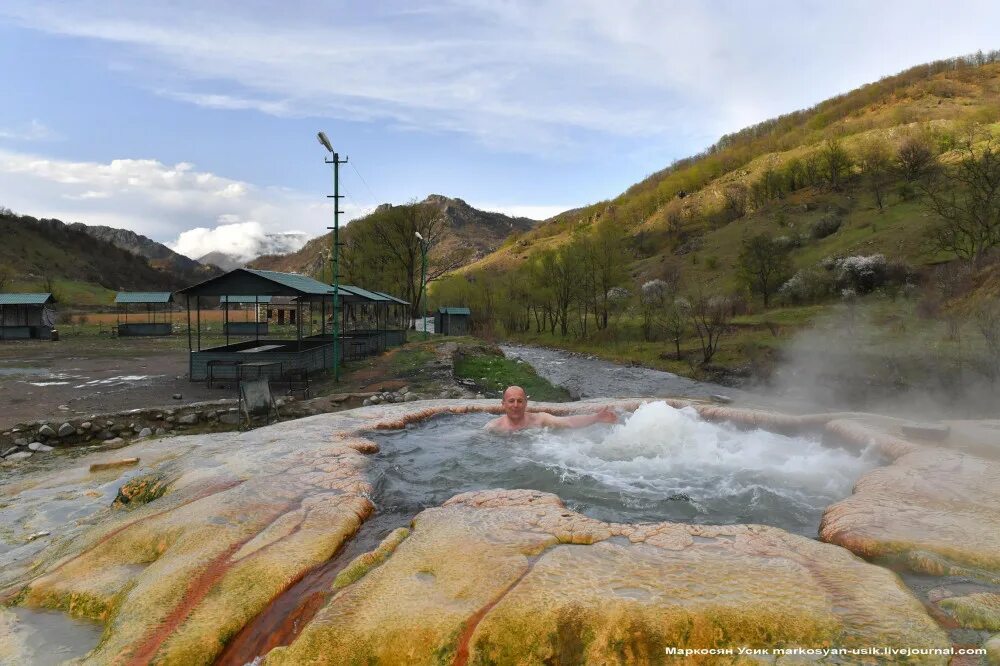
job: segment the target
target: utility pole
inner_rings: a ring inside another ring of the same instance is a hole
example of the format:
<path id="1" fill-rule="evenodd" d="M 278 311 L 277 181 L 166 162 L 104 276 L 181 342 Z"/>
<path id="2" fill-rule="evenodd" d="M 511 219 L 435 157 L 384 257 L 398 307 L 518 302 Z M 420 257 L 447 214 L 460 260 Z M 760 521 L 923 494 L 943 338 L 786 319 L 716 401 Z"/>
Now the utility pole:
<path id="1" fill-rule="evenodd" d="M 339 194 L 339 165 L 347 163 L 349 158 L 340 159 L 338 154 L 332 147 L 324 132 L 319 132 L 317 136 L 318 140 L 331 155 L 325 159 L 325 163 L 333 165 L 334 177 L 334 194 L 326 197 L 334 199 L 334 227 L 326 227 L 333 230 L 332 259 L 332 284 L 334 288 L 333 297 L 333 335 L 334 341 L 333 348 L 334 380 L 339 383 L 339 370 L 340 366 L 339 351 L 340 344 L 339 315 L 340 306 L 339 297 L 339 246 L 339 216 L 343 211 L 339 210 L 340 204 L 339 200 L 344 196 Z"/>

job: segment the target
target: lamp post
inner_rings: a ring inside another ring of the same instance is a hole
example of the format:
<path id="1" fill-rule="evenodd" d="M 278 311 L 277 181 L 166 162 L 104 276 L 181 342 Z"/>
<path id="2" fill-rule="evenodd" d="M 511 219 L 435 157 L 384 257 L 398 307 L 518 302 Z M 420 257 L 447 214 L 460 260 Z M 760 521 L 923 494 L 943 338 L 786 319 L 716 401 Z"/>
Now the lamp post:
<path id="1" fill-rule="evenodd" d="M 427 339 L 426 302 L 426 280 L 427 258 L 427 244 L 425 239 L 419 232 L 415 232 L 415 236 L 420 240 L 421 254 L 421 297 L 420 301 L 422 313 L 421 311 L 423 326 L 423 340 Z"/>
<path id="2" fill-rule="evenodd" d="M 339 370 L 340 366 L 339 351 L 339 246 L 339 214 L 343 211 L 339 211 L 339 199 L 343 197 L 339 193 L 339 165 L 347 162 L 349 158 L 340 160 L 339 155 L 333 148 L 325 133 L 321 131 L 317 135 L 318 142 L 330 153 L 330 157 L 325 158 L 325 163 L 333 165 L 334 177 L 334 194 L 326 197 L 334 199 L 334 227 L 326 227 L 333 230 L 332 259 L 333 313 L 333 354 L 334 376 L 335 381 L 339 381 Z"/>

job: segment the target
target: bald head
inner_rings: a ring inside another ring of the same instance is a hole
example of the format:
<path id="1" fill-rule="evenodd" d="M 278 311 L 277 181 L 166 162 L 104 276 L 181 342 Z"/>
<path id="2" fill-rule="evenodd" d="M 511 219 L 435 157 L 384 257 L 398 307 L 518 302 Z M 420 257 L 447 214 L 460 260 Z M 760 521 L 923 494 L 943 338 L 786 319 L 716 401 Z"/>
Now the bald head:
<path id="1" fill-rule="evenodd" d="M 521 399 L 527 400 L 526 392 L 523 388 L 515 385 L 511 385 L 505 390 L 503 394 L 503 401 L 507 400 L 509 396 L 516 395 L 520 395 Z"/>
<path id="2" fill-rule="evenodd" d="M 510 386 L 503 392 L 502 404 L 504 411 L 508 418 L 515 421 L 519 421 L 524 418 L 527 405 L 527 398 L 525 390 L 518 386 Z"/>

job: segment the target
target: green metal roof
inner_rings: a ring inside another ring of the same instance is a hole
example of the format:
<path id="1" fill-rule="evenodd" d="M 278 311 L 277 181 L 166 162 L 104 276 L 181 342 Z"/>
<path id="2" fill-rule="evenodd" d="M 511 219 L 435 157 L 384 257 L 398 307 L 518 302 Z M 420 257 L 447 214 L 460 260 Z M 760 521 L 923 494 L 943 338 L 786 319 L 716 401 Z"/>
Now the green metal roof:
<path id="1" fill-rule="evenodd" d="M 304 294 L 321 295 L 333 293 L 333 287 L 325 284 L 305 275 L 252 269 L 241 269 L 259 276 L 282 284 L 292 289 L 298 290 Z"/>
<path id="2" fill-rule="evenodd" d="M 165 304 L 173 302 L 173 296 L 172 292 L 126 292 L 118 292 L 115 298 L 115 303 L 124 303 L 131 304 L 135 303 L 144 304 Z"/>
<path id="3" fill-rule="evenodd" d="M 50 293 L 0 293 L 0 305 L 41 305 L 56 301 Z"/>
<path id="4" fill-rule="evenodd" d="M 176 292 L 186 296 L 252 296 L 256 295 L 289 296 L 332 296 L 333 288 L 310 277 L 299 274 L 240 268 Z"/>
<path id="5" fill-rule="evenodd" d="M 222 295 L 220 298 L 220 303 L 250 304 L 254 303 L 267 304 L 271 302 L 273 296 L 267 295 Z"/>
<path id="6" fill-rule="evenodd" d="M 401 299 L 391 295 L 384 292 L 373 292 L 384 296 L 390 300 L 403 305 L 410 305 L 410 303 Z"/>
<path id="7" fill-rule="evenodd" d="M 362 288 L 351 285 L 339 285 L 339 289 L 372 301 L 381 302 L 390 300 L 389 298 L 379 293 L 366 290 Z"/>
<path id="8" fill-rule="evenodd" d="M 443 307 L 439 308 L 439 314 L 456 315 L 471 315 L 471 309 L 464 307 Z"/>

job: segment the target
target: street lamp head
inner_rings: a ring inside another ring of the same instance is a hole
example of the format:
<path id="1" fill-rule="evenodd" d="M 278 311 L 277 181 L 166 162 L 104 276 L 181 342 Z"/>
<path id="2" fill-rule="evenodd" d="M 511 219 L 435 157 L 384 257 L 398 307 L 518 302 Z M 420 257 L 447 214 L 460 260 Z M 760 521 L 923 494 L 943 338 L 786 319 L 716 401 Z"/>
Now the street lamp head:
<path id="1" fill-rule="evenodd" d="M 422 241 L 424 240 L 424 238 L 419 231 L 415 231 L 415 236 Z"/>
<path id="2" fill-rule="evenodd" d="M 332 146 L 324 132 L 321 131 L 317 133 L 317 138 L 321 145 L 323 145 L 330 153 L 334 152 Z"/>

